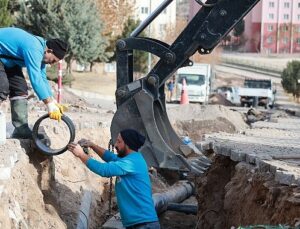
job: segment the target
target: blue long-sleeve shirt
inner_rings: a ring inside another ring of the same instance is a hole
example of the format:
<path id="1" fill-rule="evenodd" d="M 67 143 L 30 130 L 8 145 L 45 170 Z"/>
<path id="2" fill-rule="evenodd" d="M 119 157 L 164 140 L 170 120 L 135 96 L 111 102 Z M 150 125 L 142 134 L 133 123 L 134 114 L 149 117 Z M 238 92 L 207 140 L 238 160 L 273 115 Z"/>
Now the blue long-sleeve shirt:
<path id="1" fill-rule="evenodd" d="M 105 151 L 102 159 L 108 163 L 102 163 L 92 158 L 88 159 L 86 164 L 89 169 L 100 176 L 107 177 L 117 176 L 115 186 L 115 190 L 117 198 L 117 201 L 120 212 L 122 223 L 126 227 L 145 222 L 153 222 L 158 220 L 152 197 L 151 185 L 146 162 L 140 152 L 135 152 L 131 153 L 125 157 L 121 158 L 109 151 Z"/>
<path id="2" fill-rule="evenodd" d="M 30 81 L 35 92 L 40 100 L 42 100 L 51 97 L 52 95 L 51 89 L 47 80 L 46 73 L 46 65 L 42 62 L 44 57 L 44 53 L 46 46 L 46 41 L 42 38 L 31 34 L 21 29 L 17 28 L 0 28 L 0 54 L 11 56 L 22 60 L 16 60 L 5 58 L 0 59 L 4 66 L 9 68 L 17 65 L 21 67 L 26 67 L 29 77 Z"/>

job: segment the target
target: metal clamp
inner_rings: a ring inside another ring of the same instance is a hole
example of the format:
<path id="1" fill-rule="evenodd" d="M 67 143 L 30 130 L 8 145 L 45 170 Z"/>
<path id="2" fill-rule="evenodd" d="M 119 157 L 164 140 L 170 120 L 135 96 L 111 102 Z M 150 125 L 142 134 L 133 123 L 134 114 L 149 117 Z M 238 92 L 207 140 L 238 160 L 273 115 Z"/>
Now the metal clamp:
<path id="1" fill-rule="evenodd" d="M 39 150 L 42 153 L 50 156 L 57 155 L 64 153 L 68 148 L 67 149 L 67 145 L 64 147 L 59 149 L 55 149 L 55 150 L 48 147 L 43 141 L 43 140 L 38 137 L 39 135 L 38 131 L 40 125 L 43 120 L 49 118 L 49 115 L 47 114 L 39 118 L 35 123 L 32 130 L 33 140 L 36 146 Z M 64 115 L 62 117 L 62 121 L 65 122 L 69 130 L 70 134 L 70 138 L 68 142 L 68 144 L 74 141 L 75 137 L 75 127 L 71 119 L 68 117 Z"/>

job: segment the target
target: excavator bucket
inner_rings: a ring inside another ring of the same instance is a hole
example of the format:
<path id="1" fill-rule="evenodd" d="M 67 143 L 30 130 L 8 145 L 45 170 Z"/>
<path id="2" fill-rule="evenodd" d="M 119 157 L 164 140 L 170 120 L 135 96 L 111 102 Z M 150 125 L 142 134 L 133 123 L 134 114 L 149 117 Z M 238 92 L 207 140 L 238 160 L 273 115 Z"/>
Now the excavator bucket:
<path id="1" fill-rule="evenodd" d="M 151 166 L 160 169 L 165 169 L 186 172 L 193 172 L 197 174 L 203 174 L 210 164 L 210 160 L 194 148 L 190 148 L 199 156 L 191 159 L 186 158 L 184 150 L 185 146 L 172 127 L 168 118 L 166 110 L 165 97 L 165 82 L 181 67 L 192 65 L 192 61 L 188 59 L 197 51 L 201 54 L 209 54 L 215 47 L 231 30 L 260 0 L 209 0 L 204 3 L 199 0 L 196 1 L 202 6 L 198 12 L 174 42 L 170 45 L 158 40 L 150 38 L 137 36 L 174 0 L 165 0 L 152 14 L 133 31 L 130 37 L 119 40 L 117 43 L 116 55 L 117 59 L 117 85 L 116 96 L 117 110 L 112 120 L 111 129 L 112 140 L 115 141 L 119 132 L 123 129 L 128 128 L 134 129 L 146 136 L 146 141 L 144 145 L 140 150 L 143 154 L 149 167 Z M 147 75 L 142 78 L 137 80 L 133 80 L 133 50 L 140 50 L 150 53 L 159 57 L 159 60 Z"/>

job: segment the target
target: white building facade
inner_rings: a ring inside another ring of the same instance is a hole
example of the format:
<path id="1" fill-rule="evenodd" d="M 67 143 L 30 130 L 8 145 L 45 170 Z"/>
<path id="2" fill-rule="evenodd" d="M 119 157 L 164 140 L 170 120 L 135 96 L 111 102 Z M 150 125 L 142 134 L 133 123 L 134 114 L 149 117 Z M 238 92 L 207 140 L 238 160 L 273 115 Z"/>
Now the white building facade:
<path id="1" fill-rule="evenodd" d="M 173 27 L 174 28 L 176 24 L 176 0 L 175 0 L 170 4 L 167 7 L 151 24 L 149 29 L 149 25 L 145 30 L 148 36 L 152 38 L 163 40 L 163 39 L 166 35 L 167 31 Z M 162 0 L 133 0 L 134 6 L 134 17 L 135 19 L 139 19 L 141 21 L 145 20 L 150 14 L 152 12 L 164 1 Z"/>

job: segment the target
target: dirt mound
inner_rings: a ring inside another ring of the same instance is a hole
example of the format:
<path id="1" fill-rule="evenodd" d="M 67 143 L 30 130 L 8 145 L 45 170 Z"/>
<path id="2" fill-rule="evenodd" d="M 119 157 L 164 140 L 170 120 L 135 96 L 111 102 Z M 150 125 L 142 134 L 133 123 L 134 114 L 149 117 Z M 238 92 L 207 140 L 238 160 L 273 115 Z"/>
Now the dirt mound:
<path id="1" fill-rule="evenodd" d="M 255 170 L 254 166 L 248 164 L 242 163 L 237 164 L 228 158 L 219 156 L 215 160 L 206 177 L 198 179 L 198 185 L 197 198 L 199 205 L 199 228 L 215 228 L 219 229 L 250 225 L 264 224 L 269 225 L 287 224 L 291 226 L 295 226 L 299 220 L 300 211 L 299 204 L 300 203 L 299 196 L 300 191 L 299 187 L 293 187 L 280 185 L 274 181 L 274 177 L 269 173 L 261 173 Z"/>
<path id="2" fill-rule="evenodd" d="M 29 159 L 21 147 L 18 140 L 7 140 L 6 145 L 1 145 L 1 174 L 2 176 L 0 182 L 3 191 L 0 195 L 0 228 L 66 228 L 66 226 L 52 206 L 49 205 L 44 202 L 44 197 L 38 184 L 41 177 L 33 165 L 29 163 Z M 29 148 L 30 141 L 25 139 L 21 144 Z M 4 173 L 6 174 L 4 178 Z"/>
<path id="3" fill-rule="evenodd" d="M 238 112 L 233 111 L 223 106 L 219 105 L 213 105 L 201 106 L 197 104 L 190 104 L 186 105 L 173 107 L 168 109 L 168 115 L 171 123 L 178 135 L 183 136 L 189 135 L 188 136 L 195 141 L 203 140 L 203 135 L 206 134 L 218 132 L 225 132 L 232 133 L 246 129 L 247 127 L 242 115 Z"/>
<path id="4" fill-rule="evenodd" d="M 219 94 L 211 94 L 209 98 L 209 104 L 213 104 L 214 105 L 219 104 L 217 105 L 231 106 L 235 106 L 235 105 L 226 99 L 223 95 Z"/>

